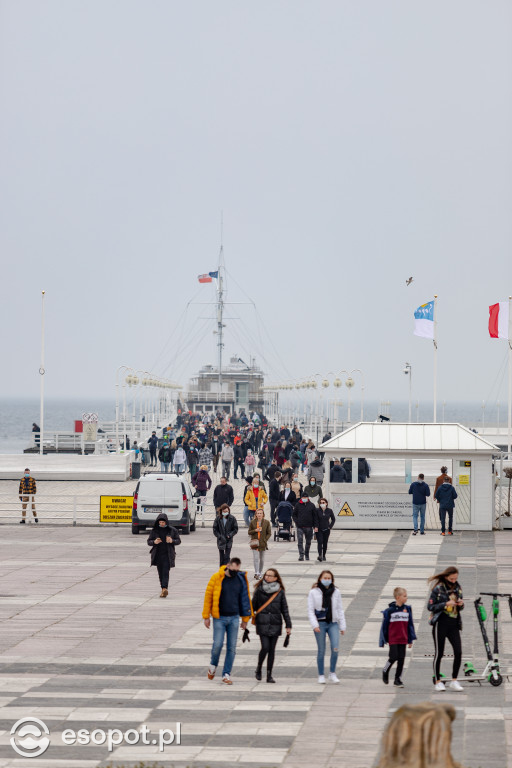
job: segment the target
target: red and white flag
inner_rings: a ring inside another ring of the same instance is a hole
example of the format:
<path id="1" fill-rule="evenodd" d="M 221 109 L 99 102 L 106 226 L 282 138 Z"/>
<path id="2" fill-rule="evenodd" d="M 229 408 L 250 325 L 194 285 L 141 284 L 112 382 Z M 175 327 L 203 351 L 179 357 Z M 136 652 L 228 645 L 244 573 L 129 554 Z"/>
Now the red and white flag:
<path id="1" fill-rule="evenodd" d="M 198 281 L 201 283 L 211 283 L 212 281 L 212 277 L 207 273 L 198 276 Z"/>
<path id="2" fill-rule="evenodd" d="M 502 338 L 512 340 L 510 325 L 509 301 L 503 301 L 490 306 L 489 307 L 489 333 L 492 338 Z"/>

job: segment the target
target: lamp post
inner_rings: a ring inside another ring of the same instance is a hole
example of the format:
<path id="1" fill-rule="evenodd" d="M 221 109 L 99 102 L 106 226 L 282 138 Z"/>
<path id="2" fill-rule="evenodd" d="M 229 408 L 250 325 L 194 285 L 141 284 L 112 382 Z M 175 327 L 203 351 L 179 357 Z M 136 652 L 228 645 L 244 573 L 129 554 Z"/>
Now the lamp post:
<path id="1" fill-rule="evenodd" d="M 349 378 L 351 378 L 351 374 L 356 372 L 360 374 L 361 378 L 361 403 L 360 420 L 364 422 L 364 377 L 363 372 L 359 369 L 351 369 Z M 353 386 L 354 384 L 353 382 L 350 386 L 347 379 L 346 386 L 349 387 Z M 350 394 L 350 388 L 349 391 Z"/>
<path id="2" fill-rule="evenodd" d="M 409 376 L 409 403 L 408 420 L 410 424 L 412 420 L 412 366 L 406 361 L 403 371 L 404 374 Z"/>
<path id="3" fill-rule="evenodd" d="M 118 366 L 116 373 L 116 411 L 115 409 L 116 417 L 116 453 L 118 453 L 120 448 L 119 443 L 119 374 L 121 370 L 126 370 L 124 371 L 132 370 L 131 368 L 125 365 Z"/>

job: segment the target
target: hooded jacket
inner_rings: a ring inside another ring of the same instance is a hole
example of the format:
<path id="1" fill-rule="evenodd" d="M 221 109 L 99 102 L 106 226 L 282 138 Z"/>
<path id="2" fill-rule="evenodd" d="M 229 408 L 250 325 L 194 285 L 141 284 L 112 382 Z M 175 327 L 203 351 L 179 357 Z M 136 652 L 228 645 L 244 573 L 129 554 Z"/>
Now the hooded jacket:
<path id="1" fill-rule="evenodd" d="M 148 545 L 151 546 L 150 554 L 151 560 L 151 566 L 156 565 L 158 560 L 159 548 L 166 547 L 171 569 L 175 564 L 175 547 L 181 544 L 179 532 L 173 527 L 169 525 L 168 518 L 165 513 L 160 513 L 156 519 L 147 541 Z M 171 536 L 173 542 L 168 544 L 165 540 L 167 536 Z M 161 528 L 158 521 L 165 520 L 166 526 Z M 162 538 L 161 544 L 155 544 L 156 538 Z"/>
<path id="2" fill-rule="evenodd" d="M 325 473 L 325 467 L 323 463 L 320 459 L 315 459 L 309 464 L 308 475 L 307 473 L 308 480 L 315 478 L 320 485 L 323 481 Z"/>
<path id="3" fill-rule="evenodd" d="M 441 509 L 445 509 L 449 510 L 454 508 L 455 504 L 455 500 L 457 497 L 457 493 L 451 483 L 445 482 L 437 489 L 435 493 L 435 497 L 439 504 Z"/>
<path id="4" fill-rule="evenodd" d="M 207 620 L 211 616 L 215 619 L 220 618 L 219 605 L 223 580 L 226 578 L 225 573 L 226 566 L 221 566 L 219 570 L 211 576 L 206 589 L 202 617 Z M 248 622 L 253 612 L 250 597 L 249 584 L 246 571 L 238 571 L 235 576 L 241 579 L 243 587 L 240 602 L 240 616 L 243 622 Z"/>
<path id="5" fill-rule="evenodd" d="M 430 489 L 427 483 L 423 481 L 416 481 L 410 484 L 409 493 L 413 496 L 412 503 L 416 505 L 421 505 L 426 503 L 426 498 L 430 496 Z"/>
<path id="6" fill-rule="evenodd" d="M 311 481 L 304 488 L 304 494 L 308 496 L 312 501 L 316 503 L 323 495 L 322 491 L 322 487 L 316 482 L 312 486 Z"/>
<path id="7" fill-rule="evenodd" d="M 347 480 L 347 474 L 345 470 L 341 464 L 334 464 L 330 472 L 330 483 L 345 483 Z"/>
<path id="8" fill-rule="evenodd" d="M 257 508 L 262 507 L 268 502 L 268 497 L 263 487 L 259 485 L 258 499 L 256 503 L 256 498 L 254 492 L 253 487 L 250 485 L 246 492 L 244 497 L 245 503 L 250 511 L 255 511 Z"/>
<path id="9" fill-rule="evenodd" d="M 380 631 L 379 642 L 379 647 L 384 647 L 385 644 L 410 644 L 417 639 L 414 626 L 411 606 L 405 604 L 398 606 L 395 601 L 392 601 L 386 610 L 382 611 L 383 619 Z"/>

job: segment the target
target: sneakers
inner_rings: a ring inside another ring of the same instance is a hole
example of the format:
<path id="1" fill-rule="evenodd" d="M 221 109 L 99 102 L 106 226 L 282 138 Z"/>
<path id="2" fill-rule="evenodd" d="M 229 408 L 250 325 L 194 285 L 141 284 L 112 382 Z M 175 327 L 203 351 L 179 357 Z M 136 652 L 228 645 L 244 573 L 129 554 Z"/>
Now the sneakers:
<path id="1" fill-rule="evenodd" d="M 445 532 L 440 532 L 442 533 L 439 535 L 444 536 L 446 535 Z"/>
<path id="2" fill-rule="evenodd" d="M 318 678 L 318 683 L 321 684 L 325 684 L 326 682 L 325 676 L 323 675 L 319 675 Z"/>
<path id="3" fill-rule="evenodd" d="M 418 534 L 418 530 L 413 530 L 412 535 L 416 535 Z"/>
<path id="4" fill-rule="evenodd" d="M 449 688 L 452 690 L 459 691 L 463 691 L 464 689 L 462 685 L 456 680 L 452 680 L 450 684 L 449 683 Z"/>
<path id="5" fill-rule="evenodd" d="M 421 531 L 420 533 L 421 535 L 425 535 L 425 531 Z"/>
<path id="6" fill-rule="evenodd" d="M 228 685 L 232 685 L 233 683 L 232 679 L 231 681 L 230 675 L 226 673 L 226 674 L 223 675 L 222 682 Z"/>
<path id="7" fill-rule="evenodd" d="M 434 687 L 435 690 L 440 692 L 446 690 L 444 683 L 440 681 Z"/>
<path id="8" fill-rule="evenodd" d="M 453 531 L 448 531 L 448 535 L 453 535 Z"/>
<path id="9" fill-rule="evenodd" d="M 331 681 L 333 683 L 339 683 L 340 681 L 336 674 L 337 673 L 330 673 L 329 676 L 329 681 Z"/>
<path id="10" fill-rule="evenodd" d="M 24 519 L 22 519 L 18 522 L 21 524 L 26 524 L 26 520 Z"/>
<path id="11" fill-rule="evenodd" d="M 395 678 L 394 682 L 394 686 L 397 687 L 403 688 L 404 686 L 404 685 L 400 678 Z"/>
<path id="12" fill-rule="evenodd" d="M 209 669 L 208 670 L 207 676 L 210 680 L 214 679 L 217 667 L 210 665 Z"/>
<path id="13" fill-rule="evenodd" d="M 384 683 L 384 684 L 388 685 L 389 681 L 389 668 L 384 668 L 382 671 L 382 679 Z"/>

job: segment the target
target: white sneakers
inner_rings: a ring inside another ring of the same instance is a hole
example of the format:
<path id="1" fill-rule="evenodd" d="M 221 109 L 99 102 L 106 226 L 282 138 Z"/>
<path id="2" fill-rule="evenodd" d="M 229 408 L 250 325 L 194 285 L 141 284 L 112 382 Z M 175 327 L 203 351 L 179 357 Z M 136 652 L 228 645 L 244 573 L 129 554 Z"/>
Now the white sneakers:
<path id="1" fill-rule="evenodd" d="M 456 680 L 452 680 L 448 686 L 450 690 L 459 691 L 464 691 L 463 686 Z M 438 682 L 435 686 L 435 691 L 445 691 L 447 686 L 442 682 Z"/>
<path id="2" fill-rule="evenodd" d="M 335 673 L 330 673 L 329 676 L 329 680 L 334 683 L 339 683 L 340 681 L 338 678 Z"/>
<path id="3" fill-rule="evenodd" d="M 325 676 L 323 675 L 319 675 L 318 679 L 318 683 L 321 684 L 325 684 L 326 682 Z"/>

